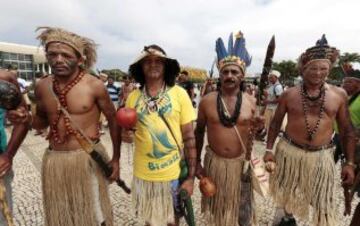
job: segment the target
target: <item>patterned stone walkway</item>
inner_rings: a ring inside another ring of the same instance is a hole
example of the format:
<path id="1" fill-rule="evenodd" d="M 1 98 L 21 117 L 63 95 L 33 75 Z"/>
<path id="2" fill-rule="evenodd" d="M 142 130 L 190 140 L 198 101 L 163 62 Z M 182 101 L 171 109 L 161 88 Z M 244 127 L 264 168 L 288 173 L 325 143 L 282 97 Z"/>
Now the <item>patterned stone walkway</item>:
<path id="1" fill-rule="evenodd" d="M 39 226 L 43 225 L 43 215 L 40 176 L 42 156 L 47 145 L 47 143 L 42 136 L 33 136 L 33 131 L 30 131 L 26 139 L 14 160 L 14 165 L 15 177 L 13 182 L 14 200 L 14 214 L 16 225 L 21 226 Z M 134 216 L 131 209 L 131 197 L 125 194 L 121 189 L 114 185 L 110 185 L 111 198 L 115 219 L 115 225 L 123 226 L 124 225 L 138 226 L 143 225 L 141 221 Z M 275 213 L 275 207 L 270 198 L 265 199 L 256 195 L 257 210 L 257 214 L 260 226 L 271 226 Z M 129 186 L 131 183 L 132 172 L 131 157 L 131 152 L 123 149 L 121 163 L 121 176 Z M 335 198 L 337 206 L 336 207 L 341 220 L 341 226 L 348 226 L 351 218 L 342 216 L 343 208 L 343 202 L 342 191 L 339 178 L 337 178 L 337 186 L 338 192 Z M 193 201 L 195 208 L 195 213 L 198 226 L 203 226 L 208 225 L 200 212 L 200 193 L 196 183 L 195 193 L 193 197 Z M 111 146 L 109 134 L 108 133 L 102 137 L 102 141 L 109 151 Z M 264 150 L 262 144 L 258 143 L 256 146 L 256 155 L 261 156 Z M 309 222 L 300 222 L 299 225 L 304 226 L 308 226 Z M 354 207 L 359 201 L 357 198 L 353 204 Z M 181 225 L 186 225 L 183 221 Z"/>

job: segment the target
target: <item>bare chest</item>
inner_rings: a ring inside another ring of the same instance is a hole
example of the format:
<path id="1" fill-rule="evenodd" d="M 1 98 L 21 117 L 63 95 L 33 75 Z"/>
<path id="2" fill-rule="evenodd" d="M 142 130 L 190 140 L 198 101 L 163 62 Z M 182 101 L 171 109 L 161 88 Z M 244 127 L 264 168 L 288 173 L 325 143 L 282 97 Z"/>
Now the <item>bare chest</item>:
<path id="1" fill-rule="evenodd" d="M 303 98 L 299 95 L 296 97 L 289 98 L 287 102 L 287 110 L 289 114 L 289 115 L 298 116 L 302 116 L 306 114 L 310 116 L 319 116 L 319 114 L 322 114 L 327 116 L 333 119 L 336 115 L 340 106 L 340 103 L 337 98 L 335 98 L 330 94 L 326 94 L 324 100 L 320 99 L 313 101 L 308 100 L 304 98 Z"/>
<path id="2" fill-rule="evenodd" d="M 236 101 L 228 101 L 224 100 L 225 104 L 226 107 L 223 108 L 219 107 L 219 103 L 215 101 L 207 107 L 207 115 L 208 123 L 215 124 L 222 124 L 221 119 L 224 115 L 232 117 L 232 116 L 236 115 Z M 236 122 L 237 125 L 240 126 L 248 125 L 253 117 L 254 117 L 254 109 L 250 102 L 244 98 L 243 99 L 240 108 L 240 112 Z"/>
<path id="3" fill-rule="evenodd" d="M 78 90 L 72 90 L 68 92 L 66 96 L 64 96 L 67 109 L 70 114 L 74 114 L 79 115 L 88 113 L 90 111 L 96 106 L 95 99 L 92 93 L 85 89 L 80 89 Z M 57 112 L 58 108 L 58 103 L 59 98 L 63 98 L 60 96 L 55 97 L 53 93 L 49 91 L 43 98 L 43 105 L 45 110 L 46 108 L 46 112 L 50 114 L 54 114 Z"/>

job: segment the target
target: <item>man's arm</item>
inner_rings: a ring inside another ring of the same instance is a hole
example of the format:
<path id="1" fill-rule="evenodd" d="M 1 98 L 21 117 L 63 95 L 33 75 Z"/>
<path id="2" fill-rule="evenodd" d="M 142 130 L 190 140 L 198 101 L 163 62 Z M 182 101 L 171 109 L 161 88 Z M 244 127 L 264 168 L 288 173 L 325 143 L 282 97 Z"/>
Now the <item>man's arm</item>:
<path id="1" fill-rule="evenodd" d="M 24 100 L 23 99 L 20 105 L 16 110 L 7 112 L 9 115 L 13 115 L 14 121 L 12 121 L 14 126 L 8 143 L 6 151 L 0 157 L 0 176 L 4 175 L 11 167 L 12 161 L 18 150 L 18 149 L 25 138 L 29 128 L 31 117 L 29 113 L 26 109 Z M 15 76 L 11 76 L 9 80 L 12 83 L 17 86 L 20 91 L 19 85 L 16 80 Z"/>
<path id="2" fill-rule="evenodd" d="M 346 159 L 348 163 L 353 164 L 354 162 L 354 157 L 356 141 L 356 137 L 355 132 L 350 119 L 349 109 L 346 98 L 345 93 L 342 97 L 342 102 L 340 107 L 338 111 L 336 119 L 339 127 L 339 133 L 341 138 L 341 142 L 343 145 L 343 149 L 345 153 Z"/>
<path id="3" fill-rule="evenodd" d="M 279 99 L 279 103 L 277 107 L 273 118 L 270 124 L 270 127 L 268 133 L 267 140 L 267 144 L 266 148 L 269 150 L 272 150 L 273 148 L 274 143 L 280 131 L 283 119 L 287 111 L 286 104 L 286 93 L 284 93 Z"/>
<path id="4" fill-rule="evenodd" d="M 196 163 L 196 155 L 195 139 L 193 127 L 192 122 L 186 124 L 181 126 L 181 130 L 183 139 L 184 146 L 185 158 L 187 162 L 189 170 L 188 178 L 190 179 L 194 179 L 195 175 Z"/>
<path id="5" fill-rule="evenodd" d="M 188 169 L 188 175 L 187 179 L 182 182 L 180 190 L 181 189 L 185 189 L 190 197 L 193 193 L 194 185 L 194 181 L 196 165 L 196 156 L 195 139 L 193 129 L 192 122 L 183 125 L 181 125 L 181 130 L 183 138 L 185 159 L 187 163 Z"/>
<path id="6" fill-rule="evenodd" d="M 336 118 L 339 128 L 340 137 L 341 137 L 345 155 L 346 157 L 346 162 L 342 169 L 341 175 L 343 182 L 344 187 L 353 185 L 355 175 L 354 171 L 356 166 L 354 162 L 354 157 L 356 141 L 356 137 L 355 132 L 350 120 L 349 108 L 347 102 L 347 97 L 346 93 L 342 91 L 340 94 L 341 96 L 341 102 Z"/>
<path id="7" fill-rule="evenodd" d="M 110 163 L 113 169 L 113 173 L 110 177 L 111 180 L 116 180 L 119 176 L 119 162 L 120 156 L 121 132 L 121 128 L 117 126 L 116 117 L 116 113 L 115 108 L 111 100 L 106 88 L 100 80 L 95 80 L 94 90 L 96 90 L 96 103 L 100 110 L 105 116 L 108 121 L 109 129 L 113 147 L 113 155 L 112 159 Z"/>
<path id="8" fill-rule="evenodd" d="M 197 155 L 197 165 L 196 176 L 199 177 L 203 172 L 203 170 L 201 166 L 201 154 L 203 146 L 206 124 L 205 107 L 205 103 L 204 98 L 200 103 L 199 105 L 198 114 L 195 132 L 196 143 Z"/>

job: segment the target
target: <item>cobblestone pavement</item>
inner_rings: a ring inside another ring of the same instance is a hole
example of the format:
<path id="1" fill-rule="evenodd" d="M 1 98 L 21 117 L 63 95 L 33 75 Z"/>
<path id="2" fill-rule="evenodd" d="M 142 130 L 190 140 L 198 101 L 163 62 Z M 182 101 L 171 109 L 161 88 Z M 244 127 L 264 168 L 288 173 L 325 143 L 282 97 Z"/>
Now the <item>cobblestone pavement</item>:
<path id="1" fill-rule="evenodd" d="M 21 148 L 15 158 L 13 166 L 14 166 L 15 176 L 13 183 L 14 198 L 14 214 L 16 225 L 23 226 L 39 226 L 43 225 L 43 220 L 42 201 L 40 176 L 42 156 L 47 145 L 47 143 L 43 137 L 33 135 L 34 131 L 30 131 Z M 125 194 L 119 187 L 112 185 L 110 187 L 111 198 L 115 219 L 115 225 L 137 226 L 144 225 L 141 221 L 135 217 L 131 209 L 131 200 L 130 196 Z M 255 196 L 257 207 L 257 215 L 260 226 L 268 226 L 272 225 L 273 220 L 275 213 L 275 207 L 270 198 L 263 198 L 257 195 Z M 121 166 L 121 176 L 129 186 L 131 183 L 132 171 L 130 147 L 124 147 L 122 151 Z M 337 187 L 338 191 L 335 198 L 337 211 L 341 220 L 341 226 L 348 226 L 351 218 L 342 216 L 343 210 L 343 202 L 342 191 L 340 187 L 340 179 L 337 177 Z M 195 207 L 195 213 L 198 226 L 203 226 L 208 225 L 200 211 L 200 195 L 197 182 L 195 192 L 193 199 L 193 203 Z M 111 149 L 111 143 L 108 133 L 102 137 L 102 141 L 109 151 Z M 258 143 L 256 146 L 256 155 L 261 156 L 264 149 L 262 145 Z M 300 226 L 308 226 L 309 222 L 300 222 Z M 360 201 L 357 198 L 353 203 L 353 207 Z M 186 224 L 182 221 L 181 226 Z M 339 171 L 341 167 L 337 166 Z"/>

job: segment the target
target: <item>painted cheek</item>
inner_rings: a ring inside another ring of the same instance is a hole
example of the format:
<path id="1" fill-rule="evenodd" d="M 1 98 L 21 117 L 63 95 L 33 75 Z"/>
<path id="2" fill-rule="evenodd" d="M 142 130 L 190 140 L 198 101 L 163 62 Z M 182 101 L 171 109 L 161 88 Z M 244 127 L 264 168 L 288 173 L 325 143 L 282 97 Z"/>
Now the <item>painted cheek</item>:
<path id="1" fill-rule="evenodd" d="M 65 59 L 65 63 L 68 67 L 73 68 L 77 66 L 77 61 L 73 60 Z"/>
<path id="2" fill-rule="evenodd" d="M 48 61 L 50 65 L 51 66 L 52 66 L 56 64 L 56 60 L 52 58 L 50 59 L 48 59 Z"/>

